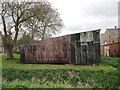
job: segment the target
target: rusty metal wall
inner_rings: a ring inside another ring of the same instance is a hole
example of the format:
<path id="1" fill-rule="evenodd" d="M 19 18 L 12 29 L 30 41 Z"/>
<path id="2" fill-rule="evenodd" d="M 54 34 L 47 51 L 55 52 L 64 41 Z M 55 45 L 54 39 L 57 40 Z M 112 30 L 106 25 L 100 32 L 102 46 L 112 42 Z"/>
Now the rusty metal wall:
<path id="1" fill-rule="evenodd" d="M 70 57 L 70 37 L 68 34 L 67 36 L 61 37 L 53 38 L 46 40 L 45 40 L 38 42 L 30 44 L 26 44 L 22 47 L 21 52 L 21 63 L 54 63 L 59 64 L 70 63 L 71 58 Z"/>
<path id="2" fill-rule="evenodd" d="M 100 41 L 99 36 L 100 30 L 94 30 L 96 31 L 92 31 L 80 33 L 72 34 L 60 37 L 48 39 L 49 40 L 45 40 L 38 42 L 29 44 L 25 44 L 25 45 L 21 47 L 21 63 L 29 63 L 27 64 L 34 63 L 38 63 L 45 64 L 43 63 L 52 64 L 76 64 L 80 65 L 95 64 L 100 62 Z"/>

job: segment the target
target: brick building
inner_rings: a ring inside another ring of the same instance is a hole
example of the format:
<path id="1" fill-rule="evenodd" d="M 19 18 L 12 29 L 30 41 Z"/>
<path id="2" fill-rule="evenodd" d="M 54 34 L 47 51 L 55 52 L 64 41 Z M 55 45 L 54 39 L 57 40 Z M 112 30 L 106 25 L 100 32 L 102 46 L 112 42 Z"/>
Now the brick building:
<path id="1" fill-rule="evenodd" d="M 116 57 L 120 57 L 120 38 L 119 40 L 120 36 L 119 33 L 120 29 L 116 28 L 112 29 L 107 29 L 105 33 L 103 34 L 101 34 L 101 56 L 105 56 Z"/>

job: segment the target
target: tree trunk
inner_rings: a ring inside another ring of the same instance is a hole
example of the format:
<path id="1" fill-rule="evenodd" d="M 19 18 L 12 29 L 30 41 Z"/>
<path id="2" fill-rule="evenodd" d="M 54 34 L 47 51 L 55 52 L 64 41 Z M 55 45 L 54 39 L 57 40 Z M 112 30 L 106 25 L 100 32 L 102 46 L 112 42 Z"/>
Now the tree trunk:
<path id="1" fill-rule="evenodd" d="M 6 36 L 2 36 L 3 45 L 7 53 L 7 60 L 13 60 L 14 59 L 13 52 L 12 53 L 14 45 L 12 40 L 8 35 Z"/>
<path id="2" fill-rule="evenodd" d="M 13 52 L 12 53 L 13 49 L 13 46 L 8 46 L 6 47 L 7 55 L 7 60 L 13 60 L 14 59 Z"/>
<path id="3" fill-rule="evenodd" d="M 45 38 L 46 26 L 44 26 L 42 38 L 43 41 Z"/>

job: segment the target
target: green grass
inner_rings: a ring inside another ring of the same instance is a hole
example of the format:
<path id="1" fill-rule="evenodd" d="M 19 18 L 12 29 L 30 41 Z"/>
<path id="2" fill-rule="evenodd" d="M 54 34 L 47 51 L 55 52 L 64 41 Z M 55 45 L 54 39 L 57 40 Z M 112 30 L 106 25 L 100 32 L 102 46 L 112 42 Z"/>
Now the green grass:
<path id="1" fill-rule="evenodd" d="M 120 62 L 120 58 L 117 58 L 113 57 L 115 58 L 111 57 L 101 57 L 101 65 L 107 65 L 117 68 L 119 68 Z"/>
<path id="2" fill-rule="evenodd" d="M 3 55 L 2 58 L 2 73 L 3 81 L 2 79 L 3 84 L 2 88 L 117 88 L 119 87 L 118 76 L 118 64 L 119 58 L 105 57 L 101 57 L 101 62 L 99 66 L 88 66 L 70 65 L 66 66 L 64 65 L 60 65 L 42 64 L 20 64 L 20 59 L 19 55 L 15 54 L 14 53 L 15 60 L 6 60 L 6 55 Z"/>
<path id="3" fill-rule="evenodd" d="M 72 65 L 55 65 L 51 64 L 53 65 L 49 64 L 20 64 L 19 54 L 18 56 L 18 54 L 14 54 L 15 60 L 4 60 L 6 59 L 6 55 L 3 55 L 2 58 L 2 67 L 4 68 L 8 68 L 23 69 L 28 69 L 26 70 L 31 69 L 69 69 L 84 70 L 100 70 L 113 71 L 117 70 L 117 68 L 110 66 L 112 65 L 102 64 L 98 66 L 86 66 Z M 103 59 L 104 61 L 104 58 Z"/>

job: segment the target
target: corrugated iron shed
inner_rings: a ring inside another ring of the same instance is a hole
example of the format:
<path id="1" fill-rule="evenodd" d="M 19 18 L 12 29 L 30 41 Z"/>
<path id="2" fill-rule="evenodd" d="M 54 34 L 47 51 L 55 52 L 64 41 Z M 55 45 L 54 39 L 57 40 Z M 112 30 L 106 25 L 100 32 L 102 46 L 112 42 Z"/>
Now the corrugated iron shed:
<path id="1" fill-rule="evenodd" d="M 35 63 L 46 64 L 74 64 L 83 65 L 94 64 L 98 64 L 100 61 L 100 37 L 99 39 L 100 30 L 95 30 L 93 31 L 84 32 L 80 33 L 72 34 L 64 36 L 53 38 L 41 41 L 35 43 L 31 43 L 23 45 L 21 48 L 21 63 L 31 64 Z"/>

